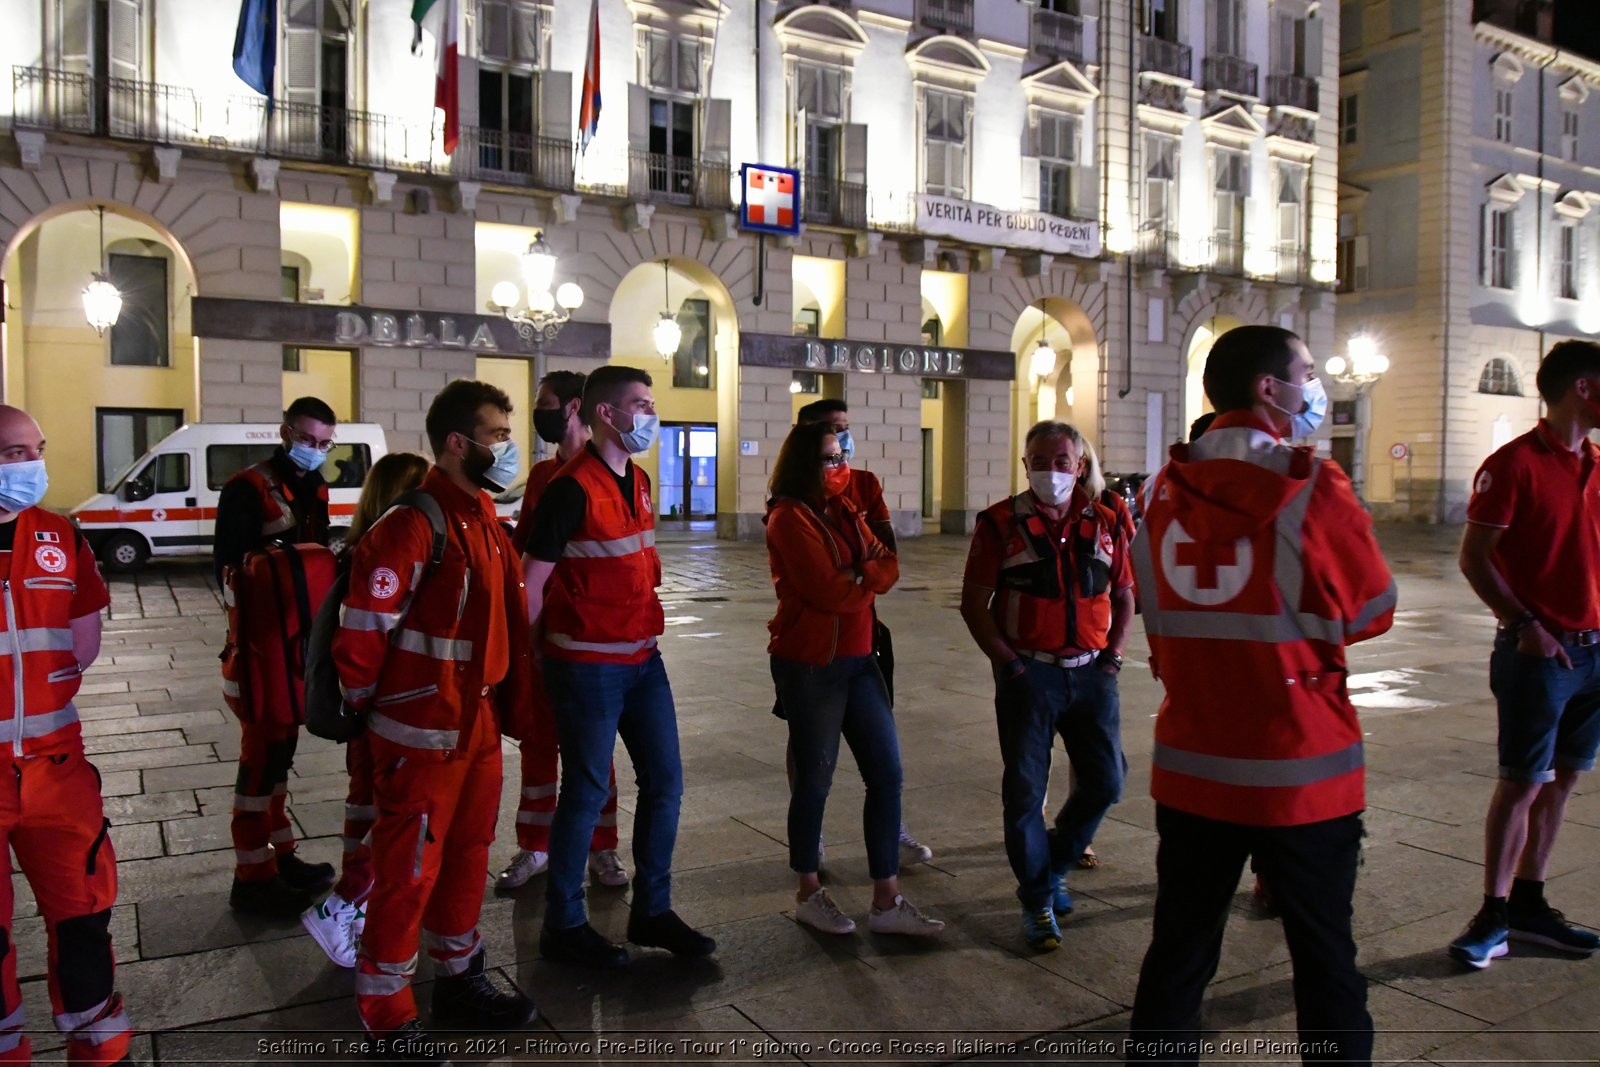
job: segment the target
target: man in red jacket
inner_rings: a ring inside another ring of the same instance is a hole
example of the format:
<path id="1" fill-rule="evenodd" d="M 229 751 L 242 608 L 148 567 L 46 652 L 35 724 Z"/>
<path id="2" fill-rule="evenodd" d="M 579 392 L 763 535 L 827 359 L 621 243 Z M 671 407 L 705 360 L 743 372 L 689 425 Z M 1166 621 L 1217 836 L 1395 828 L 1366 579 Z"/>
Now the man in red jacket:
<path id="1" fill-rule="evenodd" d="M 1204 389 L 1220 415 L 1196 443 L 1173 446 L 1170 463 L 1156 476 L 1133 552 L 1153 668 L 1167 691 L 1155 725 L 1152 782 L 1159 842 L 1153 938 L 1141 970 L 1131 1024 L 1128 1060 L 1198 1063 L 1201 996 L 1218 963 L 1227 916 L 1246 859 L 1253 856 L 1278 901 L 1293 964 L 1300 1039 L 1338 1062 L 1370 1062 L 1373 1029 L 1350 926 L 1364 804 L 1362 731 L 1346 691 L 1346 645 L 1387 632 L 1393 618 L 1396 591 L 1365 512 L 1341 469 L 1283 441 L 1312 432 L 1326 404 L 1310 353 L 1296 334 L 1275 327 L 1247 325 L 1220 336 L 1205 363 Z"/>
<path id="2" fill-rule="evenodd" d="M 411 986 L 420 940 L 434 961 L 433 1020 L 438 1026 L 489 1029 L 517 1028 L 534 1018 L 533 1004 L 519 993 L 498 990 L 485 972 L 485 954 L 476 929 L 501 790 L 500 733 L 517 734 L 531 676 L 529 640 L 519 566 L 485 489 L 509 485 L 517 466 L 506 393 L 487 383 L 458 379 L 437 395 L 426 416 L 426 430 L 436 458 L 421 487 L 443 511 L 447 532 L 444 556 L 433 570 L 433 530 L 429 519 L 415 507 L 393 508 L 356 545 L 333 655 L 346 701 L 366 711 L 377 817 L 372 832 L 374 887 L 362 940 L 356 983 L 357 1008 L 381 1055 L 393 1060 L 440 1061 L 437 1047 L 422 1038 Z"/>
<path id="3" fill-rule="evenodd" d="M 558 737 L 552 712 L 541 676 L 532 688 L 529 733 L 520 740 L 521 790 L 516 826 L 518 851 L 497 878 L 498 890 L 517 889 L 548 868 L 550 832 L 558 794 Z M 533 515 L 545 490 L 561 468 L 582 450 L 590 438 L 589 429 L 579 416 L 586 376 L 579 372 L 559 370 L 548 373 L 540 382 L 533 418 L 535 432 L 543 441 L 556 446 L 556 455 L 531 467 L 512 544 L 519 554 L 525 550 L 533 530 Z M 629 876 L 618 855 L 617 798 L 614 764 L 610 773 L 609 793 L 590 843 L 589 872 L 605 886 L 627 886 Z"/>
<path id="4" fill-rule="evenodd" d="M 689 927 L 671 908 L 671 866 L 683 786 L 674 701 L 656 638 L 664 631 L 664 612 L 656 591 L 661 576 L 649 479 L 630 459 L 654 445 L 659 427 L 648 373 L 612 363 L 595 370 L 586 381 L 582 411 L 593 438 L 548 486 L 535 514 L 524 564 L 530 622 L 541 629 L 545 676 L 560 736 L 563 777 L 552 829 L 546 917 L 540 940 L 541 954 L 549 961 L 603 967 L 625 966 L 629 955 L 587 923 L 583 877 L 593 831 L 608 794 L 607 781 L 616 739 L 622 737 L 640 784 L 633 832 L 636 875 L 627 936 L 634 944 L 698 958 L 712 954 L 716 942 Z"/>
<path id="5" fill-rule="evenodd" d="M 68 1064 L 100 1065 L 128 1062 L 129 1022 L 115 987 L 110 921 L 117 890 L 115 856 L 103 811 L 99 774 L 85 756 L 77 710 L 72 702 L 84 671 L 100 654 L 101 613 L 110 599 L 92 552 L 69 520 L 37 506 L 47 490 L 44 437 L 37 423 L 22 409 L 0 405 L 0 596 L 5 601 L 0 626 L 9 653 L 0 656 L 0 735 L 12 773 L 0 779 L 0 854 L 7 866 L 0 873 L 0 1063 L 31 1062 L 13 926 L 13 877 L 8 858 L 14 854 L 44 919 L 48 948 L 48 992 L 57 1030 L 66 1038 Z"/>

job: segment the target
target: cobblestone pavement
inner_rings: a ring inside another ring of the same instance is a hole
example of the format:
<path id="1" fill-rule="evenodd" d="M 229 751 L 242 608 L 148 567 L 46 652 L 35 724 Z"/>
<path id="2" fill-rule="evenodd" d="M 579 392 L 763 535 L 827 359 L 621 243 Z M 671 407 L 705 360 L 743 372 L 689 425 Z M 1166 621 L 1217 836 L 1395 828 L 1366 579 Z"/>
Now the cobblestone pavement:
<path id="1" fill-rule="evenodd" d="M 537 1000 L 541 1018 L 528 1033 L 458 1046 L 455 1062 L 841 1061 L 1112 1060 L 1147 940 L 1153 893 L 1153 805 L 1147 795 L 1151 718 L 1160 697 L 1135 636 L 1123 682 L 1123 718 L 1131 781 L 1096 842 L 1104 865 L 1072 879 L 1078 903 L 1060 951 L 1039 956 L 1025 950 L 999 828 L 999 768 L 988 674 L 955 612 L 964 541 L 930 537 L 905 545 L 902 584 L 881 606 L 896 635 L 907 822 L 936 852 L 934 863 L 903 872 L 904 893 L 950 926 L 941 942 L 914 946 L 865 934 L 833 939 L 797 926 L 785 845 L 784 729 L 769 713 L 773 695 L 763 653 L 772 598 L 761 546 L 682 540 L 666 545 L 667 658 L 678 702 L 687 785 L 674 886 L 679 912 L 719 938 L 717 959 L 696 966 L 641 952 L 626 974 L 601 977 L 552 968 L 538 960 L 542 878 L 515 897 L 487 893 L 482 925 L 491 965 Z M 224 625 L 203 564 L 154 564 L 135 580 L 116 580 L 104 653 L 81 692 L 87 746 L 102 772 L 121 884 L 113 931 L 140 1060 L 163 1063 L 327 1063 L 356 1033 L 351 974 L 331 967 L 297 924 L 237 919 L 226 906 L 232 863 L 227 830 L 239 731 L 219 700 L 217 658 Z M 1462 973 L 1442 952 L 1478 902 L 1482 813 L 1495 776 L 1494 722 L 1485 679 L 1491 624 L 1453 570 L 1454 532 L 1395 527 L 1382 532 L 1401 584 L 1402 609 L 1392 634 L 1355 652 L 1352 683 L 1369 732 L 1369 835 L 1354 913 L 1382 1062 L 1594 1060 L 1600 1049 L 1600 961 L 1574 961 L 1521 947 L 1483 973 Z M 1205 1014 L 1223 1059 L 1293 1060 L 1261 1042 L 1294 1040 L 1291 976 L 1279 925 L 1254 913 L 1243 885 Z M 340 749 L 308 737 L 291 780 L 293 813 L 310 858 L 336 860 L 345 782 Z M 1575 796 L 1550 877 L 1550 897 L 1578 921 L 1600 922 L 1600 791 Z M 862 917 L 870 896 L 858 816 L 863 789 L 846 760 L 827 815 L 828 881 L 845 910 Z M 20 876 L 15 938 L 30 1020 L 48 1021 L 42 924 Z M 626 923 L 626 892 L 595 888 L 590 900 L 596 926 L 620 940 Z M 509 744 L 496 863 L 512 848 L 517 752 Z M 625 844 L 633 777 L 619 749 Z M 35 1046 L 59 1059 L 60 1042 L 41 1032 Z"/>

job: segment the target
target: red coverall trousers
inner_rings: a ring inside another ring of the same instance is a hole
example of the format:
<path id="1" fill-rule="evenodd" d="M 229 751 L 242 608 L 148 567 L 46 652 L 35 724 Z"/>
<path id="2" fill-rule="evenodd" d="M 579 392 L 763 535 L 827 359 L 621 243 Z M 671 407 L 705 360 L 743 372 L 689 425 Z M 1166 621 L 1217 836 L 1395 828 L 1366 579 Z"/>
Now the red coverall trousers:
<path id="1" fill-rule="evenodd" d="M 372 758 L 366 735 L 362 734 L 346 743 L 347 770 L 350 780 L 347 792 L 343 834 L 343 851 L 341 876 L 333 892 L 346 901 L 360 903 L 366 900 L 373 886 L 373 868 L 370 836 L 376 817 L 373 789 Z"/>
<path id="2" fill-rule="evenodd" d="M 112 1065 L 129 1051 L 129 1023 L 114 987 L 114 963 L 109 924 L 116 893 L 115 857 L 103 812 L 99 774 L 80 750 L 63 754 L 22 759 L 7 758 L 0 770 L 0 974 L 0 1063 L 28 1063 L 31 1055 L 17 973 L 13 919 L 14 903 L 10 857 L 12 850 L 44 916 L 48 945 L 48 987 L 56 1029 L 66 1037 L 69 1064 Z"/>
<path id="3" fill-rule="evenodd" d="M 276 854 L 294 852 L 296 845 L 294 831 L 287 812 L 287 782 L 298 741 L 298 725 L 270 722 L 241 722 L 241 744 L 231 829 L 236 858 L 236 874 L 240 881 L 269 880 L 277 874 Z"/>

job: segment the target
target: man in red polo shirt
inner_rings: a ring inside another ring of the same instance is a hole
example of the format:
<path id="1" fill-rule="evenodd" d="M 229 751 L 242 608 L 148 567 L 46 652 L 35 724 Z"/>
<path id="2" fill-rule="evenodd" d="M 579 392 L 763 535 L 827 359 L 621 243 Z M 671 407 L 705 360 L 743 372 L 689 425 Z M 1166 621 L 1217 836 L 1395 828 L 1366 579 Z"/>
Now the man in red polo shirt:
<path id="1" fill-rule="evenodd" d="M 1089 471 L 1083 439 L 1075 427 L 1047 420 L 1028 430 L 1023 459 L 1030 489 L 989 508 L 979 516 L 965 571 L 960 610 L 973 638 L 994 666 L 998 733 L 1004 766 L 1002 793 L 1005 844 L 1023 907 L 1022 932 L 1029 946 L 1048 951 L 1060 947 L 1059 918 L 1074 909 L 1066 883 L 1066 868 L 1079 860 L 1107 810 L 1120 799 L 1126 769 L 1121 747 L 1118 685 L 1122 646 L 1133 615 L 1133 579 L 1126 536 L 1113 510 L 1096 501 L 1081 480 Z M 1075 772 L 1071 793 L 1050 830 L 1041 814 L 1050 770 L 1053 738 L 1060 734 Z"/>
<path id="2" fill-rule="evenodd" d="M 1600 473 L 1600 450 L 1586 436 L 1600 426 L 1600 343 L 1567 340 L 1552 347 L 1537 372 L 1537 386 L 1548 413 L 1534 428 L 1488 457 L 1475 478 L 1459 565 L 1474 591 L 1500 621 L 1490 661 L 1490 682 L 1499 716 L 1499 780 L 1487 814 L 1483 908 L 1449 949 L 1451 957 L 1480 970 L 1508 951 L 1507 939 L 1528 941 L 1585 957 L 1600 947 L 1600 935 L 1572 926 L 1544 900 L 1545 872 L 1567 801 L 1580 773 L 1592 769 L 1600 742 Z"/>

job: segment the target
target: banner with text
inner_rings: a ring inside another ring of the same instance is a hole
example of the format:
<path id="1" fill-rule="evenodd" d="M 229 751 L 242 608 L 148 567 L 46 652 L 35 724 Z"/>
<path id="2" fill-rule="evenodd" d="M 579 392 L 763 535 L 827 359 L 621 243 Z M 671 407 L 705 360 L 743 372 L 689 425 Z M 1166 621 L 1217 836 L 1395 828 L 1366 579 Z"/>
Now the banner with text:
<path id="1" fill-rule="evenodd" d="M 976 202 L 920 193 L 917 198 L 916 230 L 926 234 L 953 237 L 973 244 L 1027 249 L 1051 254 L 1095 258 L 1102 252 L 1098 222 L 1067 219 L 1039 211 L 1007 211 Z"/>

